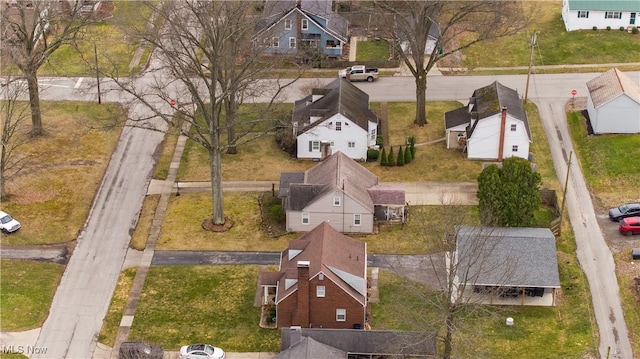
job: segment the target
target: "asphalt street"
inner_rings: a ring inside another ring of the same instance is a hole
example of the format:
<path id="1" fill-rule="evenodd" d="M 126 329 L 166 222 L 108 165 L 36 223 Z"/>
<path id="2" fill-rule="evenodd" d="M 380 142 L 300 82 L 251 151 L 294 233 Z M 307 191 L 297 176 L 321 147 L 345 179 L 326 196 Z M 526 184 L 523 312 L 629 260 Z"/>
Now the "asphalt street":
<path id="1" fill-rule="evenodd" d="M 46 358 L 87 358 L 91 356 L 123 262 L 129 240 L 129 231 L 134 227 L 149 181 L 154 162 L 152 155 L 163 137 L 160 132 L 126 127 L 111 160 L 87 221 L 55 295 L 49 315 L 42 329 L 36 345 L 48 348 Z M 622 312 L 612 258 L 596 220 L 590 198 L 578 166 L 571 166 L 571 182 L 567 198 L 567 205 L 578 244 L 578 256 L 588 279 L 592 293 L 594 309 L 600 332 L 600 353 L 603 358 L 610 352 L 612 357 L 631 358 L 632 353 Z M 551 145 L 554 163 L 559 177 L 563 178 L 566 171 L 566 159 L 563 154 L 571 151 L 563 104 L 569 101 L 571 90 L 576 89 L 579 97 L 587 95 L 585 82 L 600 74 L 596 73 L 575 74 L 537 74 L 532 76 L 529 97 L 540 106 L 545 129 Z M 494 75 L 490 76 L 430 76 L 427 97 L 429 101 L 446 100 L 467 101 L 474 89 L 484 86 L 496 80 L 523 93 L 526 80 L 525 75 Z M 90 78 L 41 78 L 41 100 L 72 100 L 97 101 L 96 81 Z M 356 84 L 369 94 L 371 101 L 414 101 L 415 85 L 411 77 L 385 77 L 374 83 Z M 130 106 L 129 118 L 152 117 L 153 113 L 131 101 L 131 96 L 119 91 L 113 81 L 101 80 L 102 100 L 106 102 L 127 102 Z M 302 79 L 284 93 L 283 102 L 291 102 L 299 98 L 305 85 L 316 80 Z M 154 76 L 148 75 L 138 80 L 140 86 L 153 82 Z M 639 72 L 627 73 L 637 81 Z M 184 100 L 176 94 L 178 105 Z"/>

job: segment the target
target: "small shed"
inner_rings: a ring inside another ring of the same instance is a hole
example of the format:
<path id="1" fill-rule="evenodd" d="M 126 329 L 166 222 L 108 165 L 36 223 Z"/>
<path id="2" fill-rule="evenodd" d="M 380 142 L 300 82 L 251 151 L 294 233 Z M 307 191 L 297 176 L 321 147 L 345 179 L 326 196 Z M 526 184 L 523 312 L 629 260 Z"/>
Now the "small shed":
<path id="1" fill-rule="evenodd" d="M 612 69 L 587 82 L 587 86 L 589 94 L 587 102 L 588 121 L 589 119 L 594 134 L 607 134 L 611 133 L 624 134 L 624 133 L 631 134 L 640 133 L 640 87 L 638 78 L 634 79 L 615 68 Z"/>

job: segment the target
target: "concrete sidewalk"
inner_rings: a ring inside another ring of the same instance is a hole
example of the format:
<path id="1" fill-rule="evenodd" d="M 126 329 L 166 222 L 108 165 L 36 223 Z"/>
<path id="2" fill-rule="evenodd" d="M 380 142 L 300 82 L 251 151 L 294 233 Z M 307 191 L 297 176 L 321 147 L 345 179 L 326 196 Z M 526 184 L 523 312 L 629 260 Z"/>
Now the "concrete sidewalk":
<path id="1" fill-rule="evenodd" d="M 478 205 L 477 192 L 477 183 L 473 182 L 381 182 L 380 185 L 401 188 L 405 189 L 405 197 L 407 202 L 411 205 L 439 205 L 444 204 L 467 205 Z M 169 191 L 173 194 L 185 192 L 194 192 L 211 191 L 211 186 L 210 182 L 175 182 L 172 187 L 167 185 L 165 181 L 157 180 L 152 180 L 149 186 L 147 194 L 160 194 L 164 191 Z M 223 191 L 234 191 L 257 192 L 268 191 L 272 190 L 277 192 L 279 188 L 279 181 L 227 181 L 223 183 Z"/>

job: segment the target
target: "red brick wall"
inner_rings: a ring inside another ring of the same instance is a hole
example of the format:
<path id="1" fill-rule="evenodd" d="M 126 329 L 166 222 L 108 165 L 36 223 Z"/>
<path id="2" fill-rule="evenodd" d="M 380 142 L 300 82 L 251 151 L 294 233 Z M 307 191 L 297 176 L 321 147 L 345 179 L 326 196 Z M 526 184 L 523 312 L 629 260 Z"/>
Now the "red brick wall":
<path id="1" fill-rule="evenodd" d="M 309 323 L 311 327 L 316 327 L 342 329 L 353 329 L 355 324 L 359 324 L 364 327 L 365 307 L 355 299 L 344 291 L 332 281 L 326 278 L 320 282 L 317 276 L 309 283 L 309 306 L 310 310 L 309 317 Z M 294 293 L 279 304 L 277 309 L 278 327 L 289 327 L 292 325 L 301 325 L 294 323 L 293 319 L 297 308 L 297 293 Z M 346 309 L 346 321 L 342 322 L 336 321 L 336 308 Z M 325 298 L 319 298 L 316 295 L 316 287 L 319 285 L 325 285 Z"/>

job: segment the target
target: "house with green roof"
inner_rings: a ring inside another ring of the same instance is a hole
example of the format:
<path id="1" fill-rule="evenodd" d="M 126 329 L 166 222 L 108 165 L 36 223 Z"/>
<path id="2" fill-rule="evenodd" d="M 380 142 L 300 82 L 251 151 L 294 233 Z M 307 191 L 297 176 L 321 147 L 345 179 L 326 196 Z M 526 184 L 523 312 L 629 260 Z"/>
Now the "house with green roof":
<path id="1" fill-rule="evenodd" d="M 563 0 L 562 13 L 562 17 L 567 31 L 582 30 L 591 30 L 594 26 L 598 29 L 604 29 L 608 27 L 612 29 L 638 27 L 639 22 L 637 18 L 640 12 L 640 0 Z"/>

